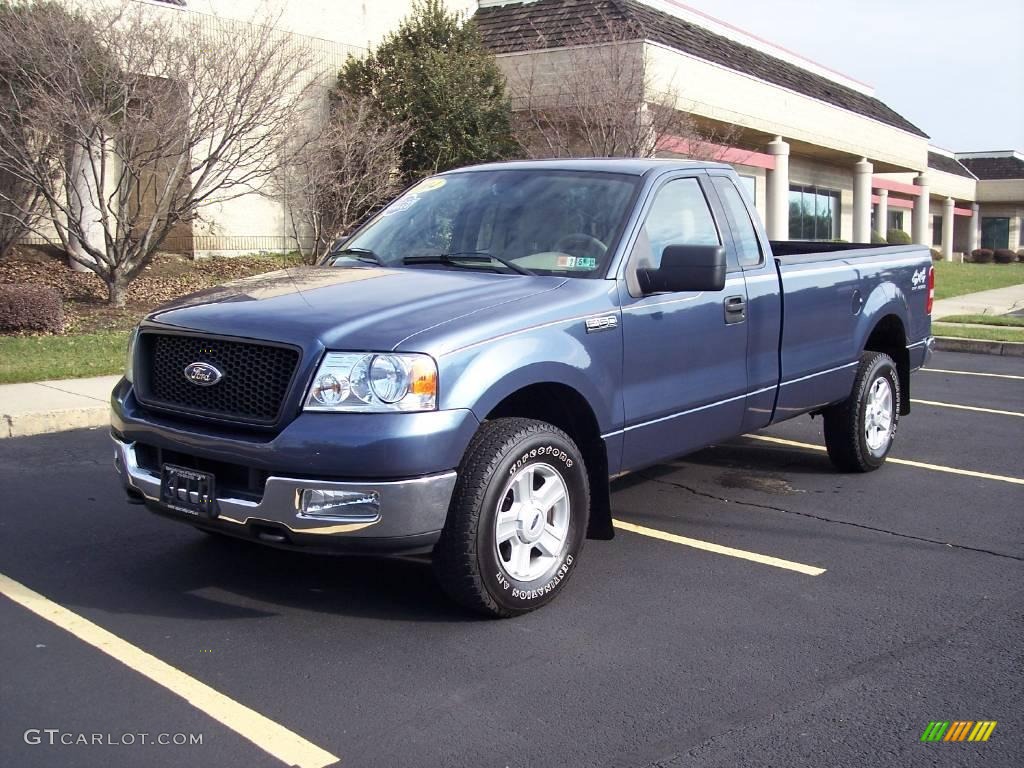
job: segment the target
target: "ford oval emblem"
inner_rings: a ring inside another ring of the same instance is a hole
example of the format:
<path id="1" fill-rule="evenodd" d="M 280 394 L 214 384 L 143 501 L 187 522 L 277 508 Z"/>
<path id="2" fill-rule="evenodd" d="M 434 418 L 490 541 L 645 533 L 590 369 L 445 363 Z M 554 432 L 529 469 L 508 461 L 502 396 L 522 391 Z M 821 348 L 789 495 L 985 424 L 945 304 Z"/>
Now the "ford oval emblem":
<path id="1" fill-rule="evenodd" d="M 202 362 L 195 362 L 188 365 L 184 370 L 184 375 L 187 380 L 192 383 L 199 386 L 211 386 L 220 381 L 223 377 L 222 372 L 212 365 Z"/>

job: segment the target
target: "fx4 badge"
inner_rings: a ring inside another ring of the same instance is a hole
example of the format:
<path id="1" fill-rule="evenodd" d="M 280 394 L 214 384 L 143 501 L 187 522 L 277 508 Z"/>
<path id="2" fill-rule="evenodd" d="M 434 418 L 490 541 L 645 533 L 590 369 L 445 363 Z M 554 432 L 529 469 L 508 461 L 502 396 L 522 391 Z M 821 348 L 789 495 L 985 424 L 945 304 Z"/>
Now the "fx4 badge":
<path id="1" fill-rule="evenodd" d="M 585 322 L 587 334 L 607 330 L 611 330 L 617 328 L 618 323 L 618 319 L 616 315 L 604 315 L 599 317 L 587 318 Z"/>
<path id="2" fill-rule="evenodd" d="M 920 269 L 915 271 L 912 277 L 911 282 L 914 290 L 920 290 L 924 288 L 927 282 L 927 269 L 923 267 Z"/>

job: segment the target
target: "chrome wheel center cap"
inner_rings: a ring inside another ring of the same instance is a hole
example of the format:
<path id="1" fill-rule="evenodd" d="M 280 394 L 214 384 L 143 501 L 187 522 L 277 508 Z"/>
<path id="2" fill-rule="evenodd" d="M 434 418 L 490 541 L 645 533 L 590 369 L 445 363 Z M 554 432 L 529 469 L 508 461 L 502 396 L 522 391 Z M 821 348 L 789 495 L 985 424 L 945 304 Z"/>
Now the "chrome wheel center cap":
<path id="1" fill-rule="evenodd" d="M 544 529 L 545 521 L 545 517 L 541 511 L 534 507 L 527 507 L 519 514 L 516 524 L 518 536 L 524 543 L 533 543 L 539 539 Z"/>

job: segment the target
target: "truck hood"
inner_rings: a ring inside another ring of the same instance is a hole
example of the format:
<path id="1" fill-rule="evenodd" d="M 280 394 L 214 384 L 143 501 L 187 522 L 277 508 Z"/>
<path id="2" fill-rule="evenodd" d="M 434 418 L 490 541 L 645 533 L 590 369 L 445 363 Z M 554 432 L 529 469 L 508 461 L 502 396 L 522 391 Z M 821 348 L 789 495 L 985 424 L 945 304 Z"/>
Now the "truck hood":
<path id="1" fill-rule="evenodd" d="M 403 339 L 437 325 L 557 288 L 566 279 L 558 277 L 508 275 L 456 269 L 349 267 L 298 267 L 246 278 L 185 296 L 149 314 L 146 323 L 215 334 L 285 342 L 305 346 L 318 342 L 328 349 L 353 350 L 393 350 Z"/>

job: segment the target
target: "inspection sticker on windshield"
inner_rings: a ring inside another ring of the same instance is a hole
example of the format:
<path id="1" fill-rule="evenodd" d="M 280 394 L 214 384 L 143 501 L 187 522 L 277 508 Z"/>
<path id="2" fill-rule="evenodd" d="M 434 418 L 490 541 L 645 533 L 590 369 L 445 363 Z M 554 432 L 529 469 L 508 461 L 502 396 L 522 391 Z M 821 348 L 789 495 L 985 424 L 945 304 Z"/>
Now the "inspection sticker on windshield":
<path id="1" fill-rule="evenodd" d="M 415 185 L 410 192 L 415 193 L 429 192 L 445 186 L 447 180 L 440 178 L 428 178 Z"/>
<path id="2" fill-rule="evenodd" d="M 558 268 L 563 268 L 585 270 L 590 270 L 596 268 L 597 264 L 596 258 L 590 257 L 559 256 L 556 263 Z"/>

